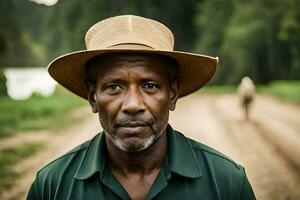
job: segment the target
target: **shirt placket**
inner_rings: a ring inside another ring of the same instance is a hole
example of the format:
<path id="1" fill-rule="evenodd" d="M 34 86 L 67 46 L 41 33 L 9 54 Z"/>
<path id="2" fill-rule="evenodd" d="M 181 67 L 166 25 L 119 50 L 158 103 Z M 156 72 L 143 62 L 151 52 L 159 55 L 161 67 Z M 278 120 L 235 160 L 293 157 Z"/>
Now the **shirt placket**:
<path id="1" fill-rule="evenodd" d="M 100 178 L 100 181 L 113 192 L 121 199 L 126 200 L 132 200 L 127 192 L 118 181 L 112 174 L 108 168 L 106 167 L 103 174 Z"/>

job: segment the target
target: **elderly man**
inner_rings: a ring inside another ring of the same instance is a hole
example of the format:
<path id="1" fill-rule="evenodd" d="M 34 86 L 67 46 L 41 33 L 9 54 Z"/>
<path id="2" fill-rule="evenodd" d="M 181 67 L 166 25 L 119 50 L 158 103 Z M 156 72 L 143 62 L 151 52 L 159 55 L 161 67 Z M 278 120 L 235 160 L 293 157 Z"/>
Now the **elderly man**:
<path id="1" fill-rule="evenodd" d="M 169 111 L 174 111 L 177 99 L 193 92 L 200 88 L 210 80 L 214 73 L 218 62 L 217 58 L 189 53 L 173 51 L 174 38 L 171 31 L 164 25 L 156 21 L 136 16 L 127 15 L 109 18 L 98 23 L 89 29 L 86 35 L 86 42 L 87 50 L 71 53 L 58 58 L 49 65 L 49 72 L 54 79 L 71 91 L 88 100 L 94 113 L 98 113 L 103 132 L 47 165 L 39 171 L 27 197 L 30 200 L 62 200 L 132 199 L 136 200 L 151 199 L 170 199 L 241 200 L 255 199 L 252 189 L 245 174 L 244 168 L 220 153 L 207 146 L 187 138 L 182 134 L 174 130 L 168 125 Z"/>

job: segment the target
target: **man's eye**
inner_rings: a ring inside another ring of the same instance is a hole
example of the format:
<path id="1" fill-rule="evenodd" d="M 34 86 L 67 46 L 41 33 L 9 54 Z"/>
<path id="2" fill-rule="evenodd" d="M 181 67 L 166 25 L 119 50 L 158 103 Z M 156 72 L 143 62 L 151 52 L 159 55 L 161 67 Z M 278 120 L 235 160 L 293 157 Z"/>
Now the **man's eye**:
<path id="1" fill-rule="evenodd" d="M 114 90 L 118 89 L 120 87 L 117 85 L 109 85 L 108 84 L 107 89 Z"/>
<path id="2" fill-rule="evenodd" d="M 143 87 L 147 89 L 153 90 L 159 88 L 159 85 L 155 83 L 151 82 L 146 82 L 148 83 L 144 83 Z"/>
<path id="3" fill-rule="evenodd" d="M 105 89 L 106 89 L 107 92 L 111 93 L 115 93 L 119 92 L 122 88 L 117 84 L 111 84 L 107 85 Z"/>

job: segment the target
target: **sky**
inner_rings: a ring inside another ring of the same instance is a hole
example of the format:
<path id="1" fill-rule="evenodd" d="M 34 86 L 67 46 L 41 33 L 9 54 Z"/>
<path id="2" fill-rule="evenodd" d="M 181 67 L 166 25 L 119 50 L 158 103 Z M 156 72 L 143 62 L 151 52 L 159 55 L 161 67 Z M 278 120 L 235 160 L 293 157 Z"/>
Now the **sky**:
<path id="1" fill-rule="evenodd" d="M 51 6 L 57 3 L 58 0 L 29 0 L 32 1 L 36 2 L 40 4 L 44 4 L 48 6 Z"/>

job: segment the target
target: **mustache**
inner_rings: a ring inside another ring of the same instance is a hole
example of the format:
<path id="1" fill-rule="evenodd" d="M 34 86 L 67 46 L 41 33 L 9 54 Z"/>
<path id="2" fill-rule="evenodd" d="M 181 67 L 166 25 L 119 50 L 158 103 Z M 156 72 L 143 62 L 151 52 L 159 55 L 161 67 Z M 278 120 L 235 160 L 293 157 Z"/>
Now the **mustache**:
<path id="1" fill-rule="evenodd" d="M 152 125 L 154 123 L 154 119 L 153 118 L 137 117 L 126 117 L 117 119 L 116 120 L 114 124 L 113 127 L 128 126 L 141 126 Z"/>

